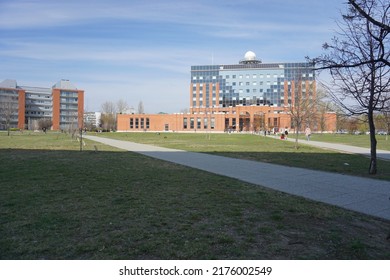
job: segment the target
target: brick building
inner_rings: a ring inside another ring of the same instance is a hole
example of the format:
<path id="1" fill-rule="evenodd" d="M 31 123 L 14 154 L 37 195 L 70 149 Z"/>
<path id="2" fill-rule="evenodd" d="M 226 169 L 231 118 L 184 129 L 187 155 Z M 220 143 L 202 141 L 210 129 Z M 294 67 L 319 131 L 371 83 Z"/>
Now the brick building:
<path id="1" fill-rule="evenodd" d="M 190 110 L 189 114 L 150 115 L 146 114 L 117 115 L 117 127 L 119 131 L 245 131 L 253 132 L 266 130 L 294 129 L 290 111 L 296 104 L 298 96 L 304 98 L 316 100 L 316 84 L 314 66 L 309 63 L 262 63 L 253 52 L 248 51 L 243 59 L 238 64 L 230 65 L 214 65 L 192 66 L 189 92 Z M 319 129 L 319 119 L 325 120 L 325 126 L 320 126 L 326 131 L 334 131 L 336 127 L 336 114 L 331 112 L 325 112 L 322 117 L 311 117 L 304 121 L 304 126 L 310 126 L 314 131 Z"/>

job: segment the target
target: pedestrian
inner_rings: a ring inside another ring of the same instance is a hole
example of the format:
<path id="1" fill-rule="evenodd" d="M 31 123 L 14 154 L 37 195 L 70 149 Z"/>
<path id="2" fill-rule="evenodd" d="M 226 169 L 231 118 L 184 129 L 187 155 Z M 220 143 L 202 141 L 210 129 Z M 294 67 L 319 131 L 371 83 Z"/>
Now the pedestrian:
<path id="1" fill-rule="evenodd" d="M 285 139 L 287 140 L 288 135 L 289 131 L 288 133 L 288 129 L 286 126 L 285 130 L 284 135 L 285 133 Z"/>
<path id="2" fill-rule="evenodd" d="M 306 134 L 307 141 L 310 141 L 311 131 L 309 127 L 307 127 L 305 131 L 305 136 Z"/>

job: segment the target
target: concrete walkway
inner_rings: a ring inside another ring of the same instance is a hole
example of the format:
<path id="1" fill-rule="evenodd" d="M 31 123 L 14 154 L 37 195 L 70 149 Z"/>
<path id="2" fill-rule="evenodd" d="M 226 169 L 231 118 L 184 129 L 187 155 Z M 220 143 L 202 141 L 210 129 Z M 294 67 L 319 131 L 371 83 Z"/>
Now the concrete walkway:
<path id="1" fill-rule="evenodd" d="M 370 148 L 365 148 L 347 145 L 334 143 L 321 142 L 315 141 L 311 141 L 303 140 L 299 139 L 299 144 L 309 145 L 321 148 L 332 150 L 334 150 L 346 153 L 357 154 L 359 154 L 370 157 Z M 386 160 L 390 160 L 390 151 L 382 150 L 377 150 L 377 158 L 380 159 Z M 290 141 L 295 142 L 295 138 L 294 140 L 293 137 L 287 139 Z"/>
<path id="2" fill-rule="evenodd" d="M 284 166 L 259 162 L 191 152 L 135 143 L 131 142 L 86 135 L 85 138 L 101 143 L 148 156 L 225 176 L 291 194 L 337 206 L 347 209 L 390 220 L 390 182 L 331 173 Z"/>

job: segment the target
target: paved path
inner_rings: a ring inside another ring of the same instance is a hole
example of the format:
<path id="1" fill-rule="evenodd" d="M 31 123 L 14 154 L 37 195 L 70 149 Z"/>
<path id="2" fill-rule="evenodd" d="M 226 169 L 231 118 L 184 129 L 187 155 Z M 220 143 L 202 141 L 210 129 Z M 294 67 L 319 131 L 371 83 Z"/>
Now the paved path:
<path id="1" fill-rule="evenodd" d="M 85 136 L 85 138 L 102 143 L 155 158 L 226 176 L 287 193 L 322 202 L 378 217 L 390 220 L 390 182 L 331 173 L 284 166 L 265 163 L 247 160 L 237 159 L 200 153 L 189 152 L 148 145 L 93 136 Z"/>
<path id="2" fill-rule="evenodd" d="M 332 150 L 335 150 L 348 153 L 355 154 L 361 154 L 366 156 L 370 156 L 370 148 L 365 148 L 347 145 L 334 143 L 330 143 L 314 141 L 308 141 L 300 139 L 299 140 L 299 144 L 309 145 Z M 382 150 L 377 150 L 377 158 L 379 159 L 390 160 L 390 151 Z M 295 142 L 295 138 L 294 140 L 293 137 L 287 139 L 290 141 Z"/>

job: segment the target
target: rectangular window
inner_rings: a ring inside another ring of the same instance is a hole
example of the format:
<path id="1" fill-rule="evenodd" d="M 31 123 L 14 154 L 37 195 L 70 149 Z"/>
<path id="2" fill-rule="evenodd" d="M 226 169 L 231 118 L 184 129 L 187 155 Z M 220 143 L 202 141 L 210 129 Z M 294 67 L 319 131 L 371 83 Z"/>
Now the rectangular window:
<path id="1" fill-rule="evenodd" d="M 215 118 L 211 118 L 210 128 L 213 129 L 215 128 Z"/>
<path id="2" fill-rule="evenodd" d="M 149 129 L 150 127 L 150 119 L 148 118 L 146 118 L 146 129 Z"/>
<path id="3" fill-rule="evenodd" d="M 201 129 L 201 118 L 197 118 L 197 129 Z"/>
<path id="4" fill-rule="evenodd" d="M 137 117 L 135 120 L 135 128 L 138 129 L 139 127 L 139 120 Z"/>
<path id="5" fill-rule="evenodd" d="M 141 129 L 144 129 L 144 120 L 146 119 L 142 118 L 140 119 L 141 123 Z"/>
<path id="6" fill-rule="evenodd" d="M 190 118 L 190 129 L 194 129 L 194 118 Z"/>
<path id="7" fill-rule="evenodd" d="M 187 118 L 184 118 L 183 121 L 183 129 L 187 129 L 188 123 L 187 122 Z"/>
<path id="8" fill-rule="evenodd" d="M 130 118 L 130 129 L 133 129 L 134 127 L 134 119 L 132 118 Z"/>
<path id="9" fill-rule="evenodd" d="M 207 129 L 208 127 L 208 119 L 206 118 L 204 118 L 204 124 L 203 122 L 204 126 L 203 125 L 204 129 Z"/>

